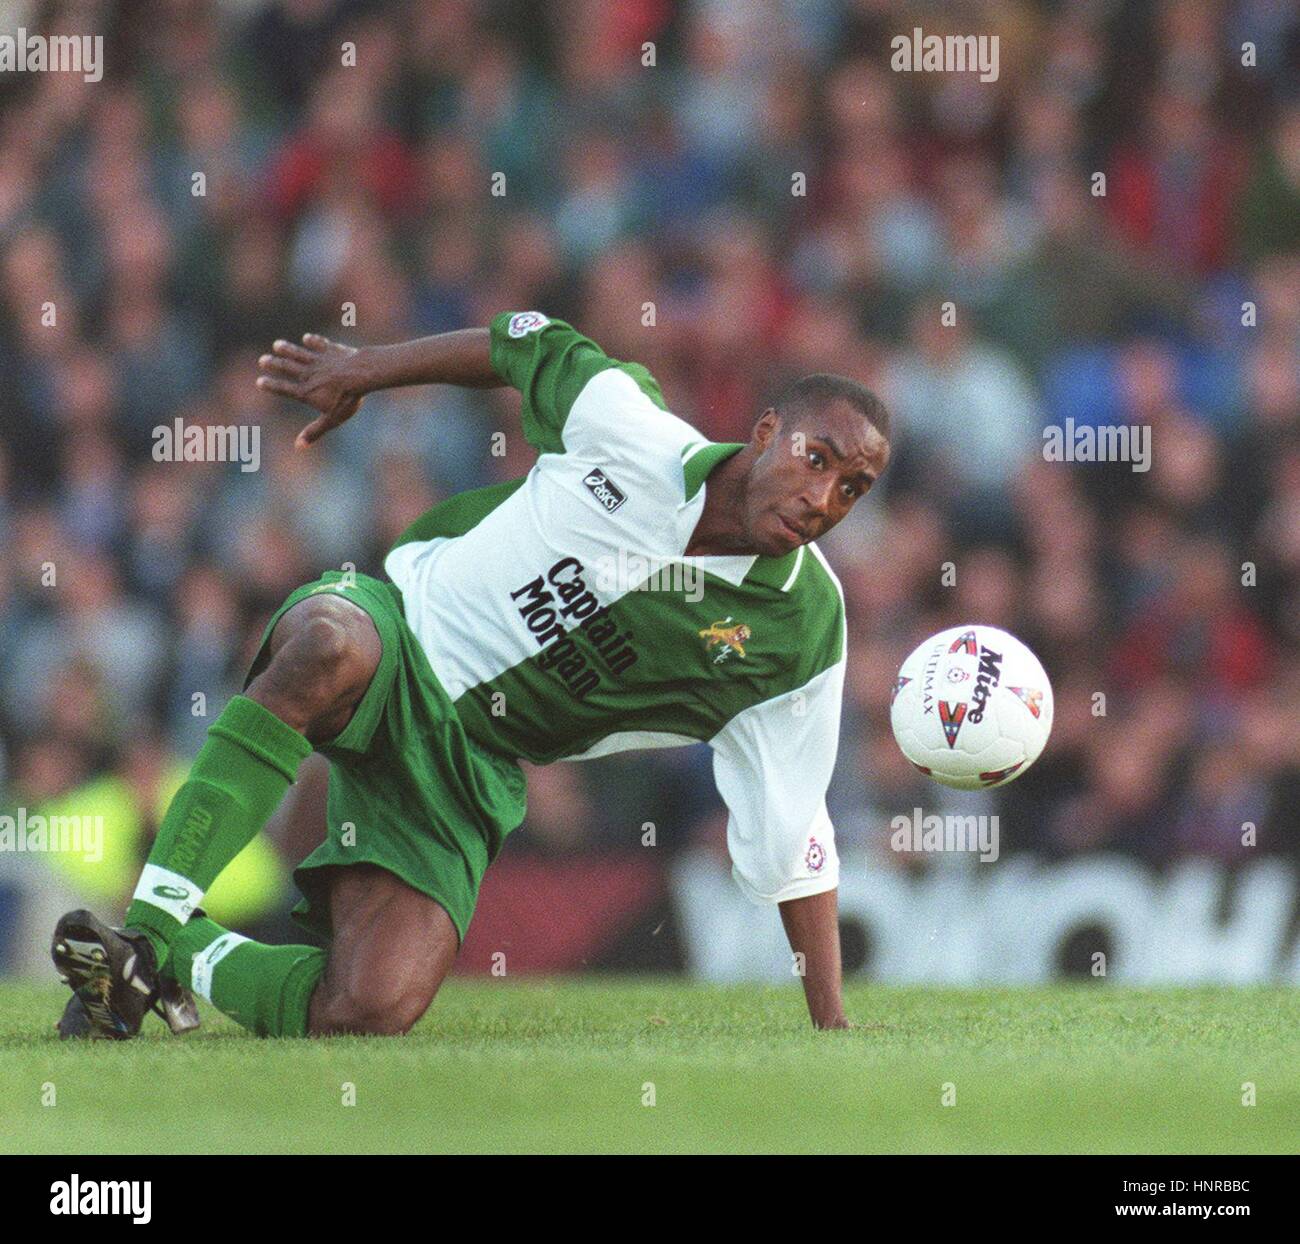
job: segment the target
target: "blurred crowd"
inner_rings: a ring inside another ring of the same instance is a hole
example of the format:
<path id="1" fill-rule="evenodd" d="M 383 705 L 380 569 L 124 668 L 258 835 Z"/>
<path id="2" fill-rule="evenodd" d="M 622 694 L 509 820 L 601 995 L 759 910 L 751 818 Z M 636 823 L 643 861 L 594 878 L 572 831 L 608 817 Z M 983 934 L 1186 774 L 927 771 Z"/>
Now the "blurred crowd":
<path id="1" fill-rule="evenodd" d="M 1300 26 L 1288 0 L 932 4 L 899 0 L 167 0 L 43 5 L 16 0 L 9 26 L 105 35 L 104 80 L 57 73 L 0 76 L 0 785 L 6 806 L 37 808 L 106 779 L 137 809 L 143 851 L 166 789 L 241 678 L 267 616 L 291 589 L 332 566 L 373 572 L 405 524 L 447 494 L 524 473 L 530 461 L 512 393 L 419 389 L 372 396 L 357 418 L 308 454 L 290 445 L 305 414 L 254 389 L 255 359 L 277 337 L 316 331 L 359 345 L 483 324 L 498 310 L 535 308 L 571 321 L 614 355 L 648 365 L 675 411 L 715 439 L 740 440 L 783 382 L 810 371 L 843 371 L 876 387 L 896 414 L 894 463 L 871 497 L 824 544 L 849 598 L 850 682 L 832 807 L 841 847 L 868 847 L 887 868 L 890 817 L 969 804 L 916 775 L 891 743 L 887 701 L 898 661 L 928 632 L 972 619 L 1008 627 L 1039 651 L 1057 689 L 1056 733 L 1038 766 L 995 796 L 1005 852 L 1125 851 L 1158 863 L 1194 854 L 1231 862 L 1300 850 Z M 536 770 L 517 850 L 635 849 L 647 820 L 670 849 L 720 838 L 706 748 Z M 1000 75 L 891 72 L 889 38 L 912 31 L 999 35 Z M 153 460 L 154 430 L 175 421 L 260 427 L 260 466 Z M 1043 428 L 1115 424 L 1150 428 L 1151 466 L 1045 461 Z M 305 829 L 277 831 L 291 861 L 319 834 L 319 772 L 303 793 Z"/>

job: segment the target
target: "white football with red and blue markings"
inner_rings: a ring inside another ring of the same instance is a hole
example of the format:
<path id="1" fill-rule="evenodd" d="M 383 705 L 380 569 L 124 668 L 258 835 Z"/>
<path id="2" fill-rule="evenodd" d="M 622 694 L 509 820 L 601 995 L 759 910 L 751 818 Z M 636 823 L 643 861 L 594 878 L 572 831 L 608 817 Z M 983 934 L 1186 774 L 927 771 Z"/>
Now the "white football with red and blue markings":
<path id="1" fill-rule="evenodd" d="M 925 640 L 903 661 L 892 694 L 891 724 L 896 741 L 906 758 L 917 768 L 943 785 L 969 790 L 998 787 L 1023 774 L 1042 752 L 1052 728 L 1053 694 L 1044 666 L 1027 646 L 1007 632 L 984 624 L 950 628 Z"/>

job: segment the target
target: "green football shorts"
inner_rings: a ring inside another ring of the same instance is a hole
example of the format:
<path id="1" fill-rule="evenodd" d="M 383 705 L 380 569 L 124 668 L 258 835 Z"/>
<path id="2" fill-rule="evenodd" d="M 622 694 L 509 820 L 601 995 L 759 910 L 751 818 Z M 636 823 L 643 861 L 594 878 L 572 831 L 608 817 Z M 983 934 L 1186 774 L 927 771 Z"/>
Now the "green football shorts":
<path id="1" fill-rule="evenodd" d="M 317 748 L 330 762 L 326 840 L 293 873 L 304 898 L 293 911 L 294 919 L 323 941 L 329 939 L 328 870 L 366 862 L 384 868 L 445 907 L 462 941 L 473 913 L 482 877 L 507 835 L 522 822 L 525 810 L 525 778 L 517 762 L 471 741 L 404 615 L 401 593 L 395 585 L 367 576 L 333 571 L 293 592 L 270 620 L 252 668 L 257 671 L 274 627 L 284 612 L 312 594 L 338 594 L 367 611 L 382 641 L 382 657 L 367 691 L 346 728 L 333 741 Z"/>

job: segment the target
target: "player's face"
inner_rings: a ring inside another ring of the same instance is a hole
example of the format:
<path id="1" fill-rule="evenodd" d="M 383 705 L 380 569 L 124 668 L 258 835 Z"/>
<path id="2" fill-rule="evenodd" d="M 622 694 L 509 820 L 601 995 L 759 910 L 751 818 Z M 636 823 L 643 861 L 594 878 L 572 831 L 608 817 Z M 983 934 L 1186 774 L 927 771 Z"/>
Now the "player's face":
<path id="1" fill-rule="evenodd" d="M 775 411 L 766 411 L 754 429 L 761 451 L 748 480 L 746 524 L 753 546 L 763 555 L 778 556 L 821 536 L 840 522 L 880 475 L 889 461 L 889 444 L 882 434 L 848 403 L 834 402 L 783 428 Z"/>

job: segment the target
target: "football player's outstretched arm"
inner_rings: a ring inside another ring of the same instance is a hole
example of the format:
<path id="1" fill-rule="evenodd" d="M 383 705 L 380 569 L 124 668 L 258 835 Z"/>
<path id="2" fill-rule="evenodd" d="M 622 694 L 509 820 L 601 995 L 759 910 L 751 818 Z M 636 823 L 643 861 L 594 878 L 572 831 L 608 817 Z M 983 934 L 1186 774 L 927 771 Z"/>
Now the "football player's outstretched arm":
<path id="1" fill-rule="evenodd" d="M 832 889 L 818 894 L 786 901 L 778 905 L 792 952 L 802 956 L 802 982 L 811 1019 L 816 1029 L 850 1028 L 843 1010 L 841 952 L 837 905 L 837 889 Z"/>
<path id="2" fill-rule="evenodd" d="M 728 809 L 727 840 L 736 883 L 751 901 L 778 905 L 813 1025 L 821 1029 L 849 1027 L 843 1011 L 838 906 L 839 861 L 825 795 L 836 760 L 846 665 L 843 649 L 843 614 L 837 590 L 834 602 L 824 609 L 817 628 L 806 617 L 800 638 L 824 668 L 798 687 L 741 710 L 709 742 L 714 754 L 714 781 Z"/>
<path id="3" fill-rule="evenodd" d="M 299 401 L 318 411 L 320 416 L 301 430 L 296 441 L 298 448 L 308 446 L 355 414 L 367 393 L 394 387 L 425 384 L 451 384 L 466 387 L 499 387 L 505 383 L 493 369 L 490 358 L 490 336 L 487 328 L 470 328 L 386 346 L 349 347 L 315 334 L 304 335 L 301 345 L 277 339 L 270 353 L 259 357 L 258 388 Z"/>

